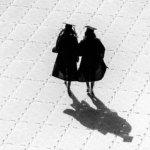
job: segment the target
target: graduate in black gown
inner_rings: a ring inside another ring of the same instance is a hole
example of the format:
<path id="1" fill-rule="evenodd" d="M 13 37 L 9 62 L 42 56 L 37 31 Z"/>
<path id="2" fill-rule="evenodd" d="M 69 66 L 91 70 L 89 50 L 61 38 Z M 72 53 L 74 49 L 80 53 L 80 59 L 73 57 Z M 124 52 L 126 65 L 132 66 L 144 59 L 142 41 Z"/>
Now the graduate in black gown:
<path id="1" fill-rule="evenodd" d="M 77 36 L 75 30 L 74 28 L 73 30 L 73 25 L 69 24 L 66 24 L 65 27 L 60 33 L 57 39 L 56 45 L 53 49 L 53 52 L 57 52 L 58 53 L 54 66 L 52 73 L 52 77 L 53 76 L 60 79 L 64 80 L 66 85 L 68 89 L 68 94 L 70 93 L 70 89 L 71 81 L 77 81 L 77 64 L 78 60 L 77 51 L 77 44 L 78 46 Z"/>
<path id="2" fill-rule="evenodd" d="M 93 92 L 94 82 L 102 79 L 105 73 L 107 67 L 104 62 L 103 60 L 105 51 L 105 48 L 101 42 L 96 36 L 94 32 L 95 28 L 89 27 L 91 26 L 86 26 L 87 30 L 85 31 L 85 35 L 83 41 L 82 39 L 78 46 L 78 55 L 82 57 L 80 65 L 78 72 L 78 81 L 81 82 L 86 82 L 87 86 L 87 93 L 95 94 Z M 90 87 L 89 82 L 91 82 L 91 86 Z"/>

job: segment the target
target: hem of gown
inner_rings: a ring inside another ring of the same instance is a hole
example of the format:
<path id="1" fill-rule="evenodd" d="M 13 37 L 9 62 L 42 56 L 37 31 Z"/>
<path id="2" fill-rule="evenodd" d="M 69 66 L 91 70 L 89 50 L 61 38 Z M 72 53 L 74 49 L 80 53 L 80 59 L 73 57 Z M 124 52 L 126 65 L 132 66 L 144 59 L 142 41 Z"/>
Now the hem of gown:
<path id="1" fill-rule="evenodd" d="M 53 75 L 52 74 L 53 77 L 66 81 L 79 81 L 76 79 L 66 79 L 66 80 L 62 77 L 63 78 Z"/>
<path id="2" fill-rule="evenodd" d="M 102 79 L 98 79 L 96 80 L 84 80 L 80 81 L 82 80 L 78 80 L 78 82 L 93 82 L 100 81 Z"/>

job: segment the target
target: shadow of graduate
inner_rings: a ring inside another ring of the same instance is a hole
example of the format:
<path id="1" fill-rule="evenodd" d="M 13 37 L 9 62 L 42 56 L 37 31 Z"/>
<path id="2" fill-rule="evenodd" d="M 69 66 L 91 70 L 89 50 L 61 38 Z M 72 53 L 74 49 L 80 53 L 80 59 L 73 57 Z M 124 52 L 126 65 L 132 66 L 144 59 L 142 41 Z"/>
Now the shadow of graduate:
<path id="1" fill-rule="evenodd" d="M 98 109 L 95 109 L 88 104 L 87 102 L 83 101 L 79 102 L 77 98 L 75 96 L 72 91 L 70 91 L 71 93 L 70 97 L 72 98 L 73 102 L 74 103 L 70 105 L 75 109 L 68 109 L 64 110 L 64 113 L 69 115 L 73 117 L 83 125 L 88 128 L 93 130 L 97 130 L 103 134 L 106 135 L 107 133 L 111 133 L 121 137 L 121 139 L 122 137 L 124 142 L 132 142 L 133 137 L 132 136 L 128 136 L 131 131 L 131 127 L 124 118 L 119 117 L 117 113 L 112 111 L 108 108 L 94 95 L 89 94 L 89 96 L 96 107 Z"/>

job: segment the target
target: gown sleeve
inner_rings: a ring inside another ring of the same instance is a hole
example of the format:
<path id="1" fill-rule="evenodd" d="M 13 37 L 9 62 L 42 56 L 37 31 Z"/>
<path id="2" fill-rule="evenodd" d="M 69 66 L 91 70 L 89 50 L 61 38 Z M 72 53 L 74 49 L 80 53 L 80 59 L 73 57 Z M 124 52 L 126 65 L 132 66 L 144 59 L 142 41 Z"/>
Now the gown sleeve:
<path id="1" fill-rule="evenodd" d="M 97 41 L 97 45 L 100 52 L 100 54 L 102 57 L 103 59 L 104 57 L 105 51 L 105 47 L 104 46 L 98 38 Z"/>

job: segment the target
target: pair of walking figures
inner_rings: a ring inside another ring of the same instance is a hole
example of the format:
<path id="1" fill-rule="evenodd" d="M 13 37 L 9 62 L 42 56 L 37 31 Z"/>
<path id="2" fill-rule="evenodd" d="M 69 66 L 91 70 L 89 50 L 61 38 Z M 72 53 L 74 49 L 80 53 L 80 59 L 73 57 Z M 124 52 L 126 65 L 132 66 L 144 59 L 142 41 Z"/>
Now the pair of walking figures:
<path id="1" fill-rule="evenodd" d="M 56 42 L 56 46 L 51 50 L 55 53 L 58 53 L 54 66 L 52 73 L 52 76 L 63 80 L 67 87 L 69 96 L 71 94 L 70 87 L 72 81 L 85 82 L 86 82 L 87 88 L 87 93 L 90 94 L 88 93 L 94 94 L 93 89 L 95 81 L 101 80 L 103 77 L 106 71 L 107 66 L 105 64 L 103 60 L 105 51 L 105 48 L 101 42 L 96 36 L 94 32 L 95 28 L 88 26 L 85 27 L 88 29 L 86 29 L 84 38 L 78 44 L 77 35 L 75 31 L 74 26 L 75 25 L 67 24 L 66 24 L 64 29 L 60 32 Z M 79 57 L 81 56 L 82 57 L 79 69 L 77 69 L 77 64 L 79 61 Z"/>

